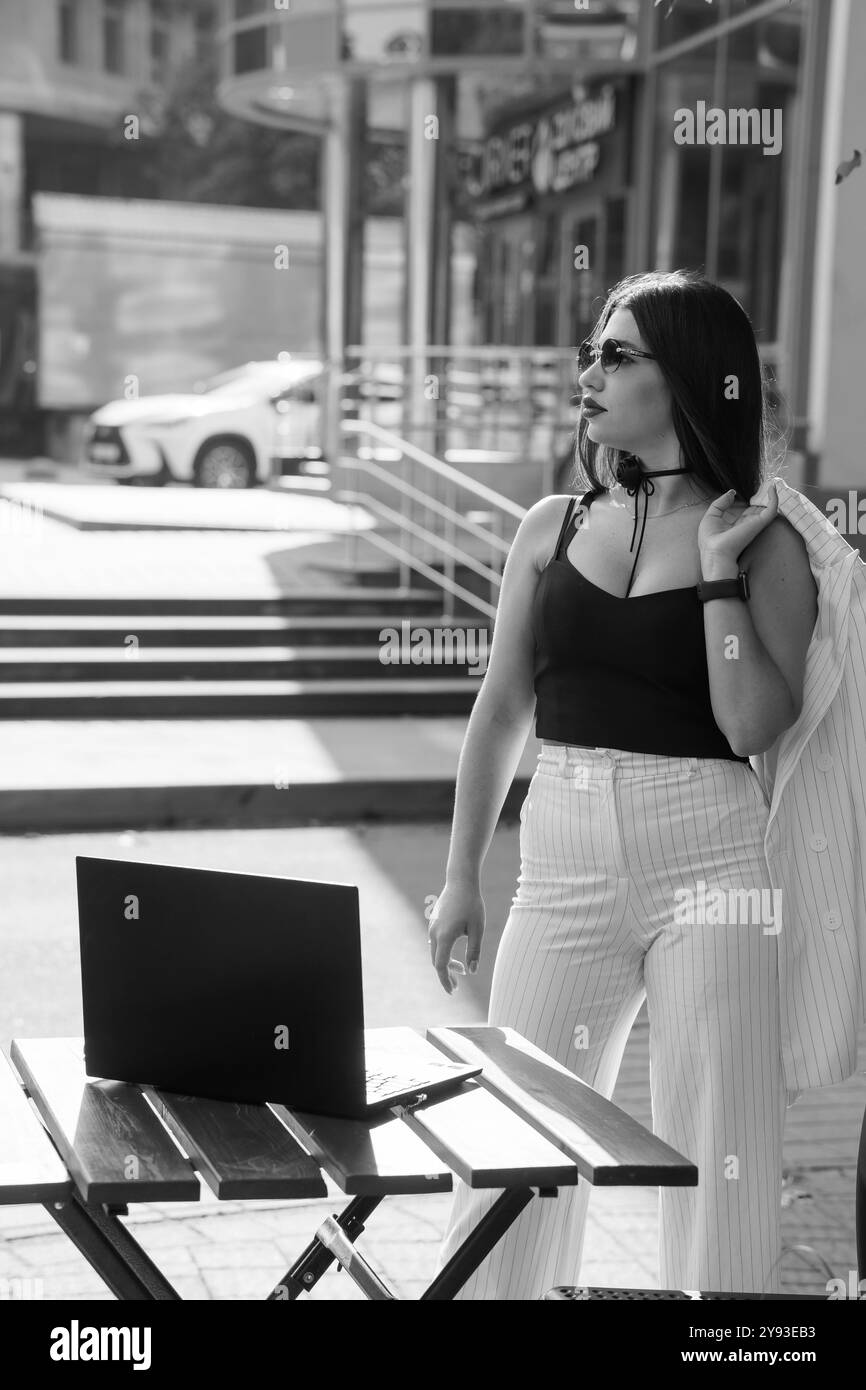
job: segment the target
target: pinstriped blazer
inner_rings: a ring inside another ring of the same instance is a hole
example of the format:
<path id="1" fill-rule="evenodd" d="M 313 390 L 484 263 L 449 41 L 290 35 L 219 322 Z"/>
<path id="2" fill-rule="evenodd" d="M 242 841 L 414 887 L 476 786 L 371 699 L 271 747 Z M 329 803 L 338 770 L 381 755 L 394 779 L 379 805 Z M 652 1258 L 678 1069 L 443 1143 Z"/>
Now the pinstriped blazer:
<path id="1" fill-rule="evenodd" d="M 817 588 L 818 616 L 807 653 L 802 708 L 799 718 L 766 752 L 749 760 L 764 789 L 769 808 L 764 849 L 773 889 L 780 889 L 781 925 L 776 920 L 782 1032 L 782 1060 L 788 1093 L 834 1084 L 850 1076 L 857 1067 L 857 1029 L 866 1014 L 866 886 L 862 856 L 866 846 L 866 570 L 858 553 L 814 504 L 779 478 L 777 485 L 779 512 L 803 536 Z M 763 500 L 765 487 L 750 500 Z"/>

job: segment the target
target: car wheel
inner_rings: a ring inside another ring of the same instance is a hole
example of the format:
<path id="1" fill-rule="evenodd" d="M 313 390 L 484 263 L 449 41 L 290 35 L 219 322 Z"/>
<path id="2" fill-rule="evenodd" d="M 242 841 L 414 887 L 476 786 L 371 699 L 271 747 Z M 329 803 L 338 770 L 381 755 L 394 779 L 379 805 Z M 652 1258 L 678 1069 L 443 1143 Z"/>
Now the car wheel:
<path id="1" fill-rule="evenodd" d="M 249 488 L 254 480 L 254 464 L 250 451 L 239 443 L 223 441 L 206 445 L 196 461 L 194 472 L 194 482 L 196 486 L 226 488 Z"/>

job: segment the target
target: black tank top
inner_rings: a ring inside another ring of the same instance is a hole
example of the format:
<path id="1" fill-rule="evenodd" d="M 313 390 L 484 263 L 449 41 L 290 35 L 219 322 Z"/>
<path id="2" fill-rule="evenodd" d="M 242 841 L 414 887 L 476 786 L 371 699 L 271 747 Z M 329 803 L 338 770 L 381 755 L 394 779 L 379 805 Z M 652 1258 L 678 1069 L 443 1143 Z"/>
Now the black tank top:
<path id="1" fill-rule="evenodd" d="M 586 579 L 565 556 L 577 498 L 570 499 L 554 554 L 539 578 L 532 610 L 535 647 L 536 737 L 591 747 L 599 746 L 671 756 L 691 756 L 750 761 L 735 754 L 712 714 L 702 606 L 694 586 L 626 598 L 615 596 Z M 579 500 L 587 508 L 598 493 L 590 491 Z"/>

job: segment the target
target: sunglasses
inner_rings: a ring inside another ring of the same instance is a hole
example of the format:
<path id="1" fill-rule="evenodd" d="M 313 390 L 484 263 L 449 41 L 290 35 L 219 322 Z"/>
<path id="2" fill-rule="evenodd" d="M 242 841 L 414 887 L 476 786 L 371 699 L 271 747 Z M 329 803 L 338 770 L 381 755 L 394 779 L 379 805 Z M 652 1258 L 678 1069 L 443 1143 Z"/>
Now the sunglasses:
<path id="1" fill-rule="evenodd" d="M 600 351 L 587 340 L 580 345 L 577 357 L 579 372 L 583 373 L 600 358 L 602 369 L 607 373 L 616 371 L 626 357 L 637 357 L 656 360 L 653 355 L 635 349 L 624 347 L 616 340 L 609 338 L 602 342 Z"/>

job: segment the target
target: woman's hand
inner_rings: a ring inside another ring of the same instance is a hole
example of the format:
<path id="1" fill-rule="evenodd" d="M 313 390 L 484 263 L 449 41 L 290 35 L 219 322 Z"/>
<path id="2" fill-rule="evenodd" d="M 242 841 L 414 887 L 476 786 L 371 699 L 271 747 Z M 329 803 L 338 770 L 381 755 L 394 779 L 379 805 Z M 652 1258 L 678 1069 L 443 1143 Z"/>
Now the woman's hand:
<path id="1" fill-rule="evenodd" d="M 736 501 L 733 489 L 711 503 L 701 521 L 698 533 L 698 545 L 702 560 L 707 560 L 721 568 L 728 565 L 736 566 L 741 553 L 778 514 L 778 494 L 774 483 L 768 488 L 766 505 L 744 507 Z"/>
<path id="2" fill-rule="evenodd" d="M 485 923 L 485 909 L 480 890 L 472 885 L 455 885 L 446 883 L 434 906 L 430 918 L 428 937 L 432 963 L 445 991 L 450 994 L 456 989 L 458 976 L 467 973 L 463 963 L 450 957 L 455 943 L 461 936 L 467 936 L 466 965 L 470 973 L 476 973 Z"/>

